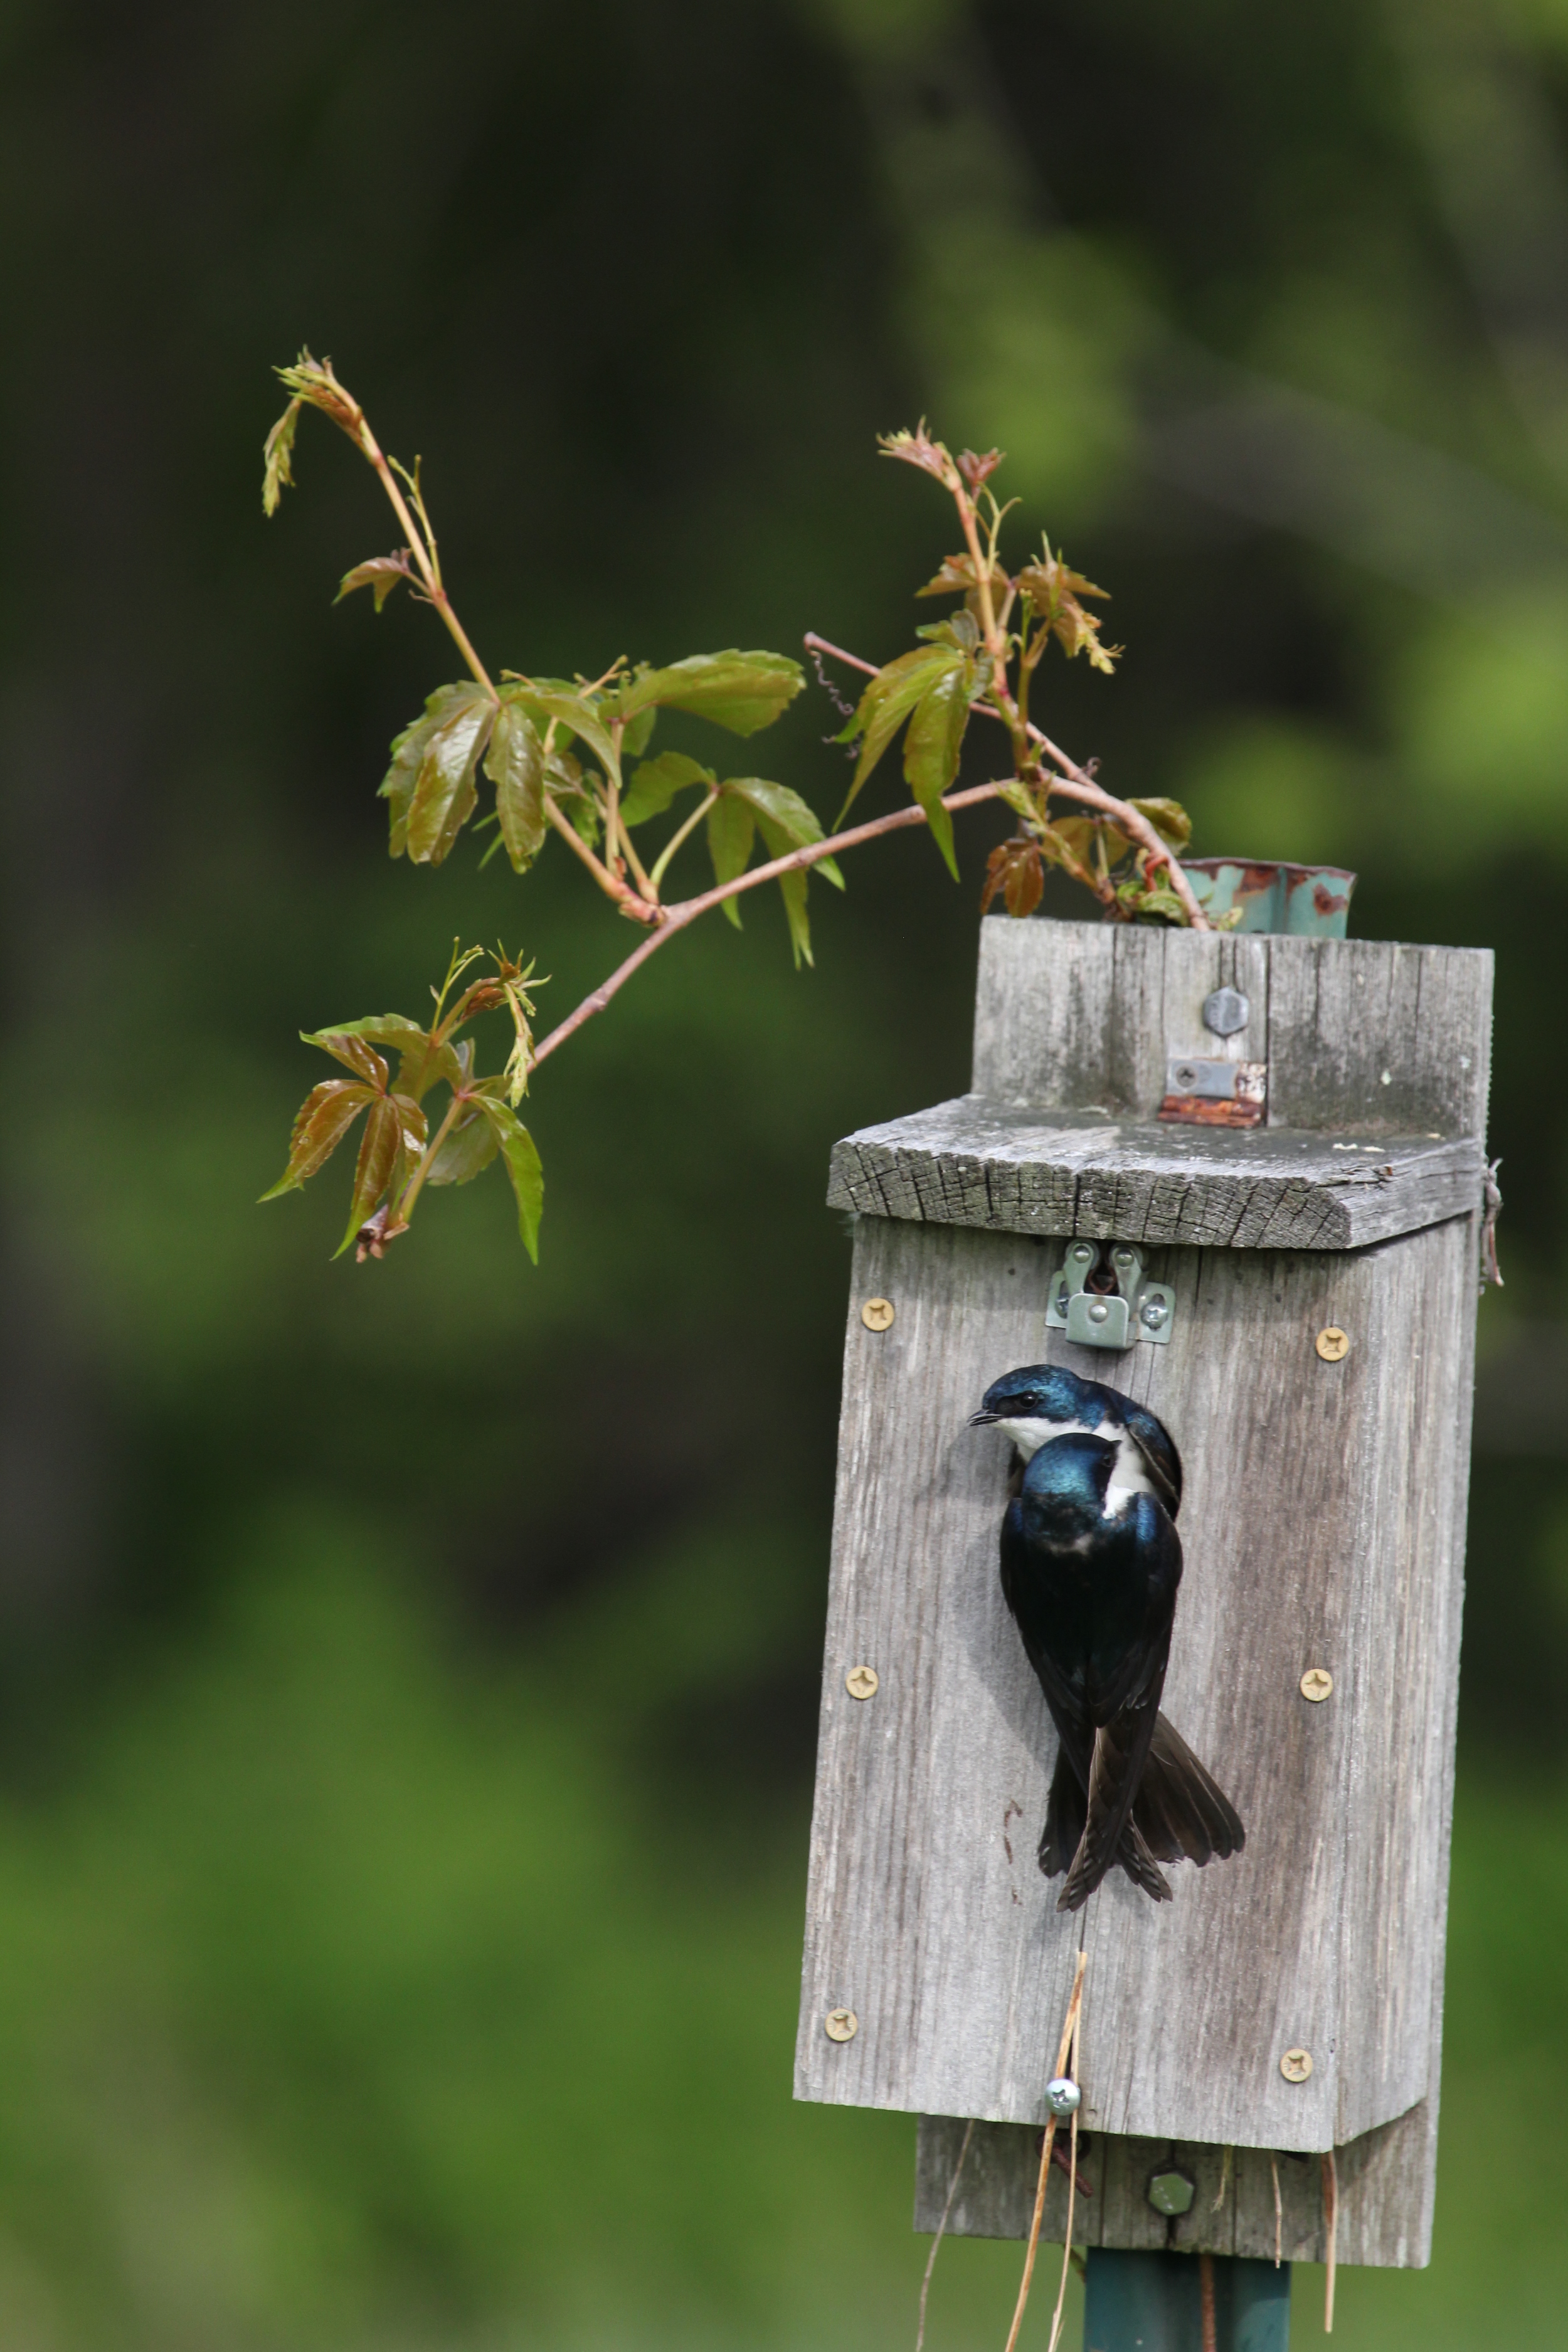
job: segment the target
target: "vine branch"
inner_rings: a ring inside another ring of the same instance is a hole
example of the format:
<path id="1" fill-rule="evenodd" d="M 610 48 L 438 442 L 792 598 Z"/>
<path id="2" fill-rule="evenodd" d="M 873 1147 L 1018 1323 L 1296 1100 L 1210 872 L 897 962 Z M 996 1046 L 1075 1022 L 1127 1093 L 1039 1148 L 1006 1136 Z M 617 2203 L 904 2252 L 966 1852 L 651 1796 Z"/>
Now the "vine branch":
<path id="1" fill-rule="evenodd" d="M 1032 721 L 1024 721 L 1026 732 L 1061 772 L 1047 780 L 1050 790 L 1083 803 L 1107 816 L 1167 868 L 1173 890 L 1182 901 L 1192 928 L 1205 931 L 1211 928 L 1176 857 L 1144 815 L 1108 793 Z M 803 642 L 809 651 L 833 658 L 867 676 L 878 676 L 876 666 L 851 654 L 814 632 L 807 632 Z M 989 700 L 976 699 L 969 705 L 971 711 L 1007 725 L 1006 716 Z"/>
<path id="2" fill-rule="evenodd" d="M 748 890 L 797 870 L 805 870 L 838 853 L 898 829 L 928 823 L 926 811 L 912 804 L 773 860 L 689 899 L 652 910 L 658 926 L 622 963 L 536 1046 L 530 1066 L 535 1068 L 590 1019 L 605 1010 L 622 987 L 660 947 L 704 914 Z M 974 805 L 999 795 L 998 784 L 989 782 L 944 796 L 941 804 L 950 812 Z"/>

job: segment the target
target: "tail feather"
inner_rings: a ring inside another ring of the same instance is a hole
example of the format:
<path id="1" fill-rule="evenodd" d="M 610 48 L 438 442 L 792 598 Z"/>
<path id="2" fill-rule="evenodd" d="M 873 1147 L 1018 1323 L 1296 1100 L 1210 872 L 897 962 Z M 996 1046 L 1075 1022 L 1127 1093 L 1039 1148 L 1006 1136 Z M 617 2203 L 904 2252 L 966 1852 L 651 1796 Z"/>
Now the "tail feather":
<path id="1" fill-rule="evenodd" d="M 1133 1810 L 1133 1818 L 1153 1855 L 1163 1862 L 1186 1858 L 1202 1866 L 1213 1858 L 1226 1859 L 1243 1849 L 1246 1832 L 1238 1814 L 1206 1769 L 1163 1714 L 1156 1726 Z"/>
<path id="2" fill-rule="evenodd" d="M 1039 1869 L 1049 1878 L 1069 1872 L 1083 1838 L 1088 1812 L 1086 1795 L 1065 1743 L 1058 1749 L 1037 1857 Z M 1172 1891 L 1135 1820 L 1126 1825 L 1115 1858 L 1130 1879 L 1155 1901 L 1172 1900 Z"/>
<path id="3" fill-rule="evenodd" d="M 1110 1722 L 1096 1727 L 1087 1793 L 1087 1818 L 1083 1835 L 1057 1906 L 1059 1911 L 1078 1910 L 1120 1859 L 1125 1832 L 1131 1824 L 1132 1808 L 1142 1777 L 1157 1717 L 1157 1687 L 1142 1703 L 1122 1708 Z"/>
<path id="4" fill-rule="evenodd" d="M 1172 1889 L 1157 1864 L 1188 1858 L 1201 1866 L 1213 1858 L 1226 1859 L 1245 1846 L 1245 1830 L 1235 1810 L 1205 1767 L 1162 1713 L 1157 1719 L 1133 1802 L 1112 1856 L 1092 1879 L 1095 1885 L 1113 1864 L 1154 1900 L 1171 1900 Z M 1084 1884 L 1097 1857 L 1084 1856 L 1085 1867 L 1074 1882 L 1074 1865 L 1084 1842 L 1089 1809 L 1079 1762 L 1064 1739 L 1058 1749 L 1038 1852 L 1038 1866 L 1047 1877 L 1069 1873 L 1070 1908 L 1077 1908 L 1093 1886 Z"/>

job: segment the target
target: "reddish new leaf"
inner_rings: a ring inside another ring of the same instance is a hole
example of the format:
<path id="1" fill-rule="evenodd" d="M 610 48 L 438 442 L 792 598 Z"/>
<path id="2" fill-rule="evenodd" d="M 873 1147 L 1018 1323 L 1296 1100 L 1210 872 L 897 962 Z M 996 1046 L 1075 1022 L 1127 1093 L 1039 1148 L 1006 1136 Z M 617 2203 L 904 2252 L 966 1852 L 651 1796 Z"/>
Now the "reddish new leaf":
<path id="1" fill-rule="evenodd" d="M 1009 915 L 1018 919 L 1031 915 L 1040 901 L 1045 882 L 1040 851 L 1033 840 L 1016 836 L 997 845 L 990 854 L 981 910 L 984 914 L 1000 891 Z"/>
<path id="2" fill-rule="evenodd" d="M 314 1033 L 300 1033 L 303 1042 L 320 1046 L 354 1073 L 355 1076 L 379 1093 L 385 1092 L 389 1076 L 388 1066 L 363 1035 L 364 1024 L 357 1024 L 342 1030 L 324 1030 Z"/>
<path id="3" fill-rule="evenodd" d="M 300 1186 L 320 1169 L 331 1155 L 363 1108 L 379 1099 L 376 1091 L 361 1082 L 332 1079 L 321 1082 L 307 1097 L 295 1120 L 284 1177 L 260 1197 L 265 1202 Z"/>
<path id="4" fill-rule="evenodd" d="M 365 561 L 343 575 L 334 604 L 362 587 L 370 587 L 374 594 L 375 611 L 379 614 L 390 593 L 402 580 L 414 577 L 410 550 L 404 548 L 389 555 Z"/>
<path id="5" fill-rule="evenodd" d="M 356 1164 L 347 1229 L 336 1255 L 340 1256 L 355 1244 L 361 1229 L 389 1188 L 404 1141 L 404 1125 L 397 1107 L 389 1096 L 375 1097 L 370 1110 Z"/>

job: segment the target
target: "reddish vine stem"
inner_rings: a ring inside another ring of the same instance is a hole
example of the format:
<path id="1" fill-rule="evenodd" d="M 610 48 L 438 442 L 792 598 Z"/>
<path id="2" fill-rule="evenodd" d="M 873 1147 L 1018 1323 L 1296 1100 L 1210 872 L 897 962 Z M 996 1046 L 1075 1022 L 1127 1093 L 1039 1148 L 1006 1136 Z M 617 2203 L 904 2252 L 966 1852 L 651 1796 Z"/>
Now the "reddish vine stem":
<path id="1" fill-rule="evenodd" d="M 762 865 L 697 897 L 659 909 L 657 927 L 607 979 L 587 996 L 536 1048 L 529 1067 L 535 1068 L 590 1019 L 605 1010 L 627 980 L 666 942 L 702 915 L 743 892 L 794 871 L 806 869 L 841 852 L 897 829 L 928 822 L 924 810 L 913 804 Z M 944 796 L 942 805 L 951 811 L 974 805 L 997 796 L 998 787 L 991 782 Z"/>
<path id="2" fill-rule="evenodd" d="M 1079 801 L 1108 815 L 1167 870 L 1172 889 L 1182 903 L 1193 929 L 1205 931 L 1211 928 L 1175 856 L 1146 818 L 1137 810 L 1109 793 L 1032 721 L 1025 721 L 1027 736 L 1061 772 L 1048 779 L 1049 789 Z M 814 632 L 807 632 L 804 641 L 808 650 L 823 653 L 869 677 L 878 675 L 876 666 L 847 652 Z M 971 712 L 1007 724 L 1005 715 L 989 701 L 976 700 L 970 704 Z"/>

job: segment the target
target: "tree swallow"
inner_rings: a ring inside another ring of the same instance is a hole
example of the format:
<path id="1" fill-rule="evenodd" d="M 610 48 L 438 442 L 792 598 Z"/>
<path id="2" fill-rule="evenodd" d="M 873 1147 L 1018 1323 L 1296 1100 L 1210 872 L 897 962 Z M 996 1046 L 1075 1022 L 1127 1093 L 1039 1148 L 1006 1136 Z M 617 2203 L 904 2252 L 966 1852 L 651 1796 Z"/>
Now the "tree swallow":
<path id="1" fill-rule="evenodd" d="M 1210 1775 L 1160 1711 L 1183 1556 L 1174 1524 L 1183 1487 L 1180 1455 L 1161 1423 L 1132 1399 L 1056 1365 L 1013 1370 L 989 1388 L 971 1425 L 1000 1427 L 1024 1455 L 1022 1480 L 1005 1514 L 1001 1536 L 1002 1587 L 1061 1740 L 1037 1859 L 1047 1876 L 1068 1874 L 1058 1908 L 1077 1910 L 1116 1863 L 1155 1901 L 1172 1899 L 1160 1861 L 1226 1859 L 1245 1844 L 1244 1825 Z"/>

